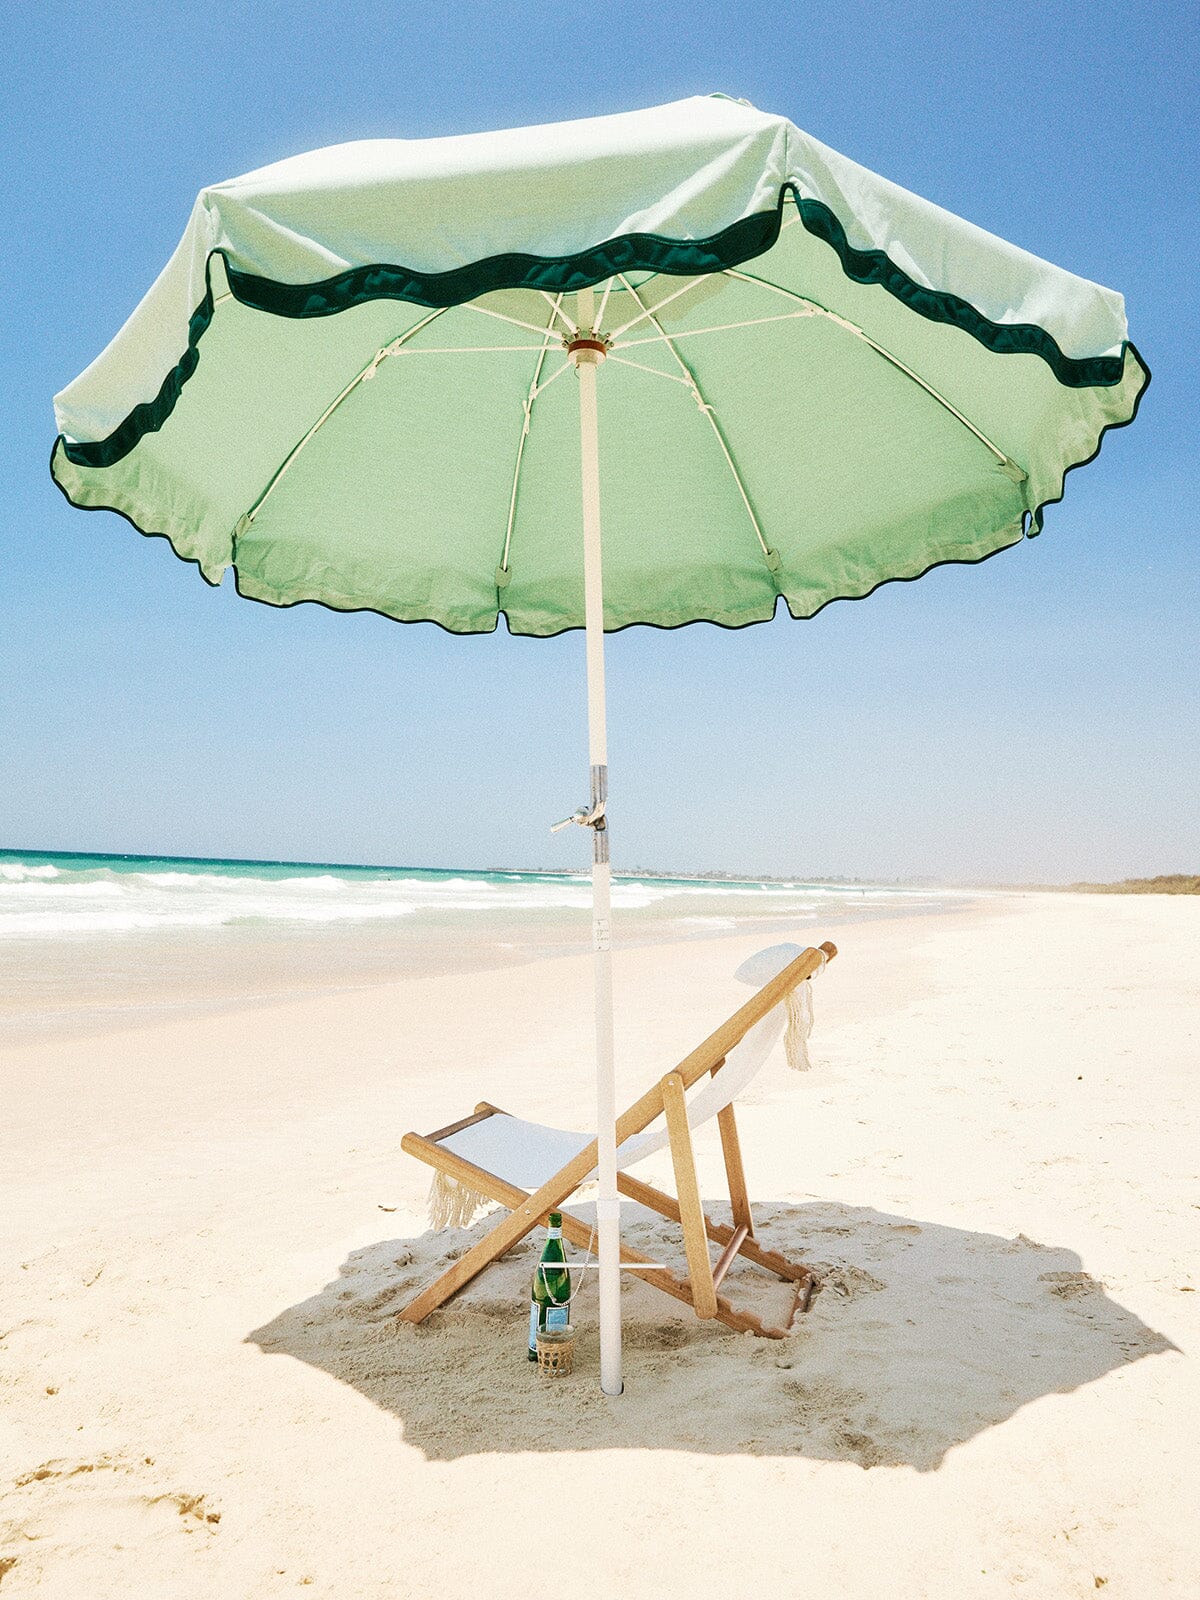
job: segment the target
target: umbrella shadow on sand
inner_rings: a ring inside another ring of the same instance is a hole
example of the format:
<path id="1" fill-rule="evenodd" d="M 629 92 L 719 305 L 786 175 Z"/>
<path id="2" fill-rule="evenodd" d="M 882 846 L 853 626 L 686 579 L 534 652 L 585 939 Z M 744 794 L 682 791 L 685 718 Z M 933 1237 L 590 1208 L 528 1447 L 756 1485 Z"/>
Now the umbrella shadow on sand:
<path id="1" fill-rule="evenodd" d="M 814 1459 L 935 1470 L 948 1451 L 1046 1396 L 1066 1394 L 1131 1362 L 1177 1348 L 1110 1297 L 1071 1250 L 882 1214 L 872 1209 L 822 1202 L 764 1205 L 756 1211 L 762 1242 L 817 1267 L 822 1287 L 785 1340 L 760 1339 L 697 1320 L 661 1293 L 624 1275 L 626 1394 L 616 1402 L 599 1393 L 594 1273 L 578 1298 L 576 1371 L 569 1379 L 545 1380 L 525 1358 L 526 1309 L 536 1247 L 527 1241 L 418 1327 L 397 1320 L 397 1309 L 491 1226 L 490 1217 L 470 1229 L 383 1241 L 353 1252 L 333 1282 L 247 1337 L 265 1353 L 292 1356 L 349 1385 L 402 1421 L 406 1441 L 437 1461 L 481 1453 L 637 1447 Z M 787 1317 L 788 1293 L 778 1282 L 739 1262 L 722 1291 L 772 1321 Z M 631 1207 L 626 1240 L 667 1264 L 680 1266 L 678 1237 L 669 1224 Z"/>

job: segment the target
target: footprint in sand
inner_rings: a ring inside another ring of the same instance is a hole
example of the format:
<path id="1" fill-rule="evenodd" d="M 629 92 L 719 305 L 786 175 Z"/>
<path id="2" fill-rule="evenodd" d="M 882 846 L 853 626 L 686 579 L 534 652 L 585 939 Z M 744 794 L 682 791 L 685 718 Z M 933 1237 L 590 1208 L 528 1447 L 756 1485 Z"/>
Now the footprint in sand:
<path id="1" fill-rule="evenodd" d="M 152 1480 L 153 1458 L 134 1460 L 104 1455 L 89 1459 L 52 1459 L 17 1476 L 10 1497 L 12 1531 L 26 1543 L 19 1558 L 0 1559 L 0 1578 L 17 1566 L 31 1591 L 51 1585 L 54 1593 L 86 1594 L 99 1590 L 110 1593 L 117 1566 L 130 1560 L 130 1553 L 153 1548 L 155 1563 L 186 1563 L 194 1546 L 188 1535 L 217 1534 L 222 1512 L 203 1494 L 158 1489 Z M 163 1545 L 174 1534 L 179 1535 L 178 1545 Z M 60 1586 L 68 1573 L 72 1581 L 69 1590 Z M 174 1592 L 173 1578 L 167 1585 Z"/>
<path id="2" fill-rule="evenodd" d="M 796 1419 L 803 1429 L 810 1448 L 815 1444 L 824 1459 L 854 1463 L 866 1470 L 877 1466 L 897 1464 L 897 1451 L 868 1430 L 880 1422 L 875 1414 L 862 1415 L 862 1410 L 867 1398 L 861 1391 L 844 1388 L 828 1380 L 817 1378 L 812 1380 L 786 1379 L 781 1386 Z"/>
<path id="3" fill-rule="evenodd" d="M 173 1493 L 142 1498 L 147 1506 L 161 1505 L 173 1505 L 181 1517 L 188 1518 L 212 1528 L 221 1521 L 221 1512 L 209 1507 L 205 1494 L 196 1495 Z"/>
<path id="4" fill-rule="evenodd" d="M 1050 1285 L 1050 1292 L 1064 1299 L 1071 1299 L 1102 1291 L 1104 1286 L 1084 1271 L 1058 1271 L 1040 1274 L 1037 1281 Z"/>
<path id="5" fill-rule="evenodd" d="M 691 1341 L 691 1330 L 681 1323 L 666 1323 L 659 1325 L 633 1323 L 625 1325 L 624 1342 L 632 1349 L 654 1351 L 678 1350 Z M 767 1349 L 763 1346 L 764 1355 Z"/>
<path id="6" fill-rule="evenodd" d="M 854 1462 L 865 1470 L 882 1465 L 893 1464 L 893 1459 L 884 1446 L 867 1434 L 851 1429 L 839 1429 L 832 1437 L 838 1453 L 833 1457 Z"/>
<path id="7" fill-rule="evenodd" d="M 51 1459 L 14 1480 L 14 1486 L 19 1489 L 33 1484 L 103 1471 L 129 1472 L 131 1468 L 119 1460 L 107 1455 L 100 1455 L 96 1460 L 72 1461 L 61 1459 Z"/>
<path id="8" fill-rule="evenodd" d="M 886 1284 L 862 1268 L 844 1263 L 810 1262 L 811 1266 L 817 1278 L 819 1291 L 823 1294 L 827 1291 L 844 1300 L 853 1300 L 864 1294 L 880 1291 L 886 1288 Z"/>

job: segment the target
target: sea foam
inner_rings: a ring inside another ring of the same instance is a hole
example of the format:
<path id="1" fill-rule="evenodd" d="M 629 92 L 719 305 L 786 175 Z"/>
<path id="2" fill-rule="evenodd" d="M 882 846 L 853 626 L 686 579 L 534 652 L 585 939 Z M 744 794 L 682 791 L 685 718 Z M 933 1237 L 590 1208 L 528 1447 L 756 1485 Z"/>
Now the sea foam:
<path id="1" fill-rule="evenodd" d="M 258 925 L 385 924 L 416 920 L 422 928 L 468 928 L 476 921 L 530 928 L 540 919 L 551 924 L 587 917 L 591 887 L 587 874 L 443 871 L 319 866 L 308 868 L 298 864 L 167 860 L 129 857 L 38 856 L 7 852 L 0 856 L 0 939 L 61 937 Z M 763 882 L 618 876 L 613 885 L 613 911 L 637 924 L 647 918 L 674 920 L 682 931 L 726 931 L 746 921 L 810 921 L 817 911 L 832 914 L 858 907 L 876 909 L 945 897 L 945 892 L 772 881 Z"/>

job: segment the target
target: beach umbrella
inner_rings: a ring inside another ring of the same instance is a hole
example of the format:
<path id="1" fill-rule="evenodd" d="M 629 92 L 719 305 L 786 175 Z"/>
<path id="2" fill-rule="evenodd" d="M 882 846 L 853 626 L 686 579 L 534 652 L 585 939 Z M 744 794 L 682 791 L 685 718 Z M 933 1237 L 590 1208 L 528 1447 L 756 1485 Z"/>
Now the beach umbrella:
<path id="1" fill-rule="evenodd" d="M 593 851 L 602 1388 L 620 1392 L 619 1223 L 615 1160 L 604 634 L 639 622 L 667 629 L 704 619 L 733 629 L 787 612 L 796 619 L 947 562 L 974 562 L 1037 534 L 1070 469 L 1094 457 L 1106 430 L 1132 421 L 1149 373 L 1129 340 L 1121 296 L 1050 265 L 874 175 L 773 114 L 718 95 L 625 114 L 485 135 L 352 143 L 299 156 L 203 190 L 169 264 L 108 348 L 58 396 L 52 476 L 74 506 L 117 510 L 145 534 L 161 535 L 214 586 L 231 570 L 238 594 L 282 607 L 306 601 L 469 633 L 586 631 L 591 790 L 572 820 L 590 829 Z"/>

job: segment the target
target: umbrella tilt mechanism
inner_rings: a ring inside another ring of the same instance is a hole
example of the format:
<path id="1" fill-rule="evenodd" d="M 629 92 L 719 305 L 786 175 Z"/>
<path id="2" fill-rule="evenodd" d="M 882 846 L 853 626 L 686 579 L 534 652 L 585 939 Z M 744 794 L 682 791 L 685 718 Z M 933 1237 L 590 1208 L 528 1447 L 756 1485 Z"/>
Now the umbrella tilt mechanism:
<path id="1" fill-rule="evenodd" d="M 558 832 L 573 824 L 600 830 L 606 828 L 604 813 L 606 803 L 602 801 L 598 805 L 588 809 L 579 808 L 569 816 L 551 825 L 550 832 Z"/>
<path id="2" fill-rule="evenodd" d="M 558 832 L 573 824 L 593 829 L 595 834 L 594 847 L 597 859 L 607 859 L 607 852 L 600 853 L 602 845 L 607 842 L 598 837 L 607 831 L 606 811 L 607 801 L 607 767 L 594 765 L 591 770 L 591 806 L 579 808 L 568 817 L 552 825 L 550 831 Z"/>

